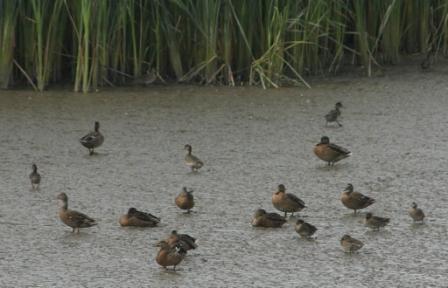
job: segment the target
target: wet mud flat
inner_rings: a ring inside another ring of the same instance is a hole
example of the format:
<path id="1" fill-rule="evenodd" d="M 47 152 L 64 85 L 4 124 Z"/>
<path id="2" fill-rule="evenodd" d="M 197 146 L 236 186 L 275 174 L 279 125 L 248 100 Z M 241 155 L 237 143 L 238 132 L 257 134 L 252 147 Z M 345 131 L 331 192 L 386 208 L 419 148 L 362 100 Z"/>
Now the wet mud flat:
<path id="1" fill-rule="evenodd" d="M 383 77 L 365 78 L 340 77 L 312 82 L 313 89 L 297 88 L 269 89 L 184 86 L 110 89 L 86 95 L 60 91 L 50 91 L 40 94 L 28 91 L 0 91 L 0 145 L 2 149 L 2 162 L 0 166 L 0 233 L 2 240 L 0 251 L 0 287 L 337 287 L 444 287 L 448 281 L 447 217 L 448 109 L 448 71 L 440 68 L 423 74 L 414 67 L 401 67 L 387 73 Z M 270 198 L 280 182 L 309 206 L 298 215 L 318 228 L 314 242 L 300 239 L 293 229 L 296 216 L 280 229 L 263 229 L 250 227 L 251 214 L 258 208 L 274 211 Z M 189 253 L 176 272 L 164 271 L 154 260 L 158 248 L 151 246 L 175 229 L 199 238 L 199 248 Z M 391 224 L 377 233 L 362 225 L 363 213 L 355 216 L 340 203 L 339 196 L 347 183 L 352 183 L 356 190 L 376 199 L 376 203 L 366 210 L 391 218 Z M 64 191 L 69 197 L 69 207 L 84 212 L 98 220 L 99 225 L 74 234 L 58 220 L 56 195 Z M 353 156 L 329 168 L 312 153 L 313 147 L 323 135 L 352 151 Z M 157 228 L 120 228 L 118 218 L 132 206 L 163 218 Z M 95 120 L 100 121 L 105 141 L 92 158 L 78 142 L 79 138 L 91 129 Z M 184 186 L 194 189 L 196 205 L 191 214 L 185 214 L 174 205 L 174 198 Z M 342 127 L 325 127 L 324 115 L 338 100 L 344 103 Z M 186 143 L 193 145 L 193 153 L 206 163 L 199 173 L 191 173 L 183 162 Z M 356 255 L 342 253 L 339 240 L 347 232 L 366 244 Z M 413 200 L 428 214 L 424 225 L 415 225 L 406 213 Z M 40 191 L 31 193 L 28 177 L 32 163 L 37 163 L 43 178 Z"/>

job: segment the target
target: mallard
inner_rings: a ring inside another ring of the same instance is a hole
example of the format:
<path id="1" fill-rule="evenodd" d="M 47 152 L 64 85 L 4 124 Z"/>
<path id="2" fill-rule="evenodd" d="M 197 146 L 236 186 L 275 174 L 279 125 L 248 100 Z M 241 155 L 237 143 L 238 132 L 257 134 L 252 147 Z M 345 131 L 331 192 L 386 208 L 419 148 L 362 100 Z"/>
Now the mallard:
<path id="1" fill-rule="evenodd" d="M 127 214 L 122 215 L 119 219 L 119 222 L 121 226 L 128 226 L 149 227 L 155 227 L 160 222 L 160 218 L 157 217 L 149 213 L 138 211 L 135 207 L 134 209 L 133 207 L 128 210 Z"/>
<path id="2" fill-rule="evenodd" d="M 59 216 L 62 222 L 73 229 L 72 232 L 75 232 L 75 230 L 79 233 L 79 228 L 86 228 L 91 227 L 97 225 L 96 221 L 84 214 L 77 211 L 68 209 L 68 198 L 66 194 L 62 192 L 56 198 L 62 202 L 59 211 Z"/>
<path id="3" fill-rule="evenodd" d="M 263 209 L 257 209 L 251 222 L 252 226 L 259 227 L 274 227 L 272 228 L 280 227 L 285 223 L 288 221 L 282 216 L 276 213 L 268 213 Z"/>
<path id="4" fill-rule="evenodd" d="M 356 214 L 357 210 L 363 209 L 373 204 L 375 201 L 374 199 L 364 195 L 358 192 L 354 192 L 353 189 L 353 185 L 349 183 L 345 189 L 341 194 L 340 199 L 343 205 L 348 208 L 354 210 L 354 214 Z"/>
<path id="5" fill-rule="evenodd" d="M 192 146 L 188 144 L 186 144 L 184 148 L 185 149 L 188 151 L 186 156 L 185 157 L 185 161 L 186 165 L 190 167 L 193 172 L 196 171 L 197 171 L 204 165 L 202 161 L 198 158 L 196 156 L 192 155 Z"/>
<path id="6" fill-rule="evenodd" d="M 41 181 L 41 177 L 39 173 L 37 171 L 37 166 L 36 164 L 32 164 L 32 172 L 29 176 L 31 182 L 32 188 L 32 190 L 38 190 Z"/>
<path id="7" fill-rule="evenodd" d="M 337 162 L 341 160 L 350 156 L 351 154 L 352 153 L 348 150 L 335 144 L 331 143 L 330 142 L 329 137 L 325 136 L 324 135 L 321 139 L 320 143 L 316 144 L 314 148 L 314 152 L 317 157 L 326 162 L 328 162 L 328 166 L 333 165 Z"/>
<path id="8" fill-rule="evenodd" d="M 80 139 L 80 143 L 85 147 L 89 149 L 89 155 L 93 155 L 94 153 L 94 148 L 96 148 L 100 146 L 104 141 L 104 136 L 100 133 L 99 129 L 100 125 L 98 121 L 95 121 L 94 131 L 90 132 L 86 135 Z"/>
<path id="9" fill-rule="evenodd" d="M 362 248 L 364 244 L 361 241 L 354 238 L 353 238 L 347 234 L 343 236 L 340 241 L 342 247 L 346 253 L 351 253 L 356 251 Z"/>
<path id="10" fill-rule="evenodd" d="M 295 226 L 295 231 L 303 238 L 310 238 L 317 230 L 317 228 L 311 224 L 308 223 L 301 219 L 298 219 Z"/>
<path id="11" fill-rule="evenodd" d="M 331 110 L 328 114 L 325 115 L 326 122 L 326 126 L 329 124 L 327 123 L 336 122 L 341 128 L 342 124 L 338 121 L 338 117 L 341 115 L 340 108 L 342 108 L 343 107 L 341 102 L 337 102 L 335 105 L 335 109 Z"/>
<path id="12" fill-rule="evenodd" d="M 291 214 L 293 217 L 294 212 L 298 212 L 300 211 L 306 207 L 304 202 L 296 196 L 290 193 L 285 193 L 286 189 L 284 185 L 282 184 L 281 183 L 278 187 L 278 191 L 272 194 L 272 202 L 275 208 L 285 213 L 285 218 L 287 217 L 287 213 L 293 213 Z"/>
<path id="13" fill-rule="evenodd" d="M 195 238 L 187 234 L 178 234 L 176 230 L 172 230 L 171 234 L 167 240 L 165 240 L 168 244 L 172 246 L 179 245 L 186 251 L 190 250 L 195 249 L 198 247 L 196 243 L 197 241 Z"/>
<path id="14" fill-rule="evenodd" d="M 194 204 L 193 190 L 187 191 L 187 187 L 183 187 L 182 191 L 176 196 L 175 201 L 176 205 L 181 209 L 183 210 L 187 210 L 187 213 L 190 213 L 190 211 L 194 206 L 195 202 Z"/>
<path id="15" fill-rule="evenodd" d="M 156 258 L 156 262 L 161 266 L 162 266 L 166 269 L 169 266 L 173 266 L 173 270 L 175 271 L 176 266 L 183 260 L 186 254 L 186 252 L 181 245 L 177 244 L 173 246 L 168 243 L 167 242 L 162 240 L 156 244 L 157 247 L 161 247 L 157 254 Z"/>
<path id="16" fill-rule="evenodd" d="M 408 210 L 410 216 L 414 221 L 415 222 L 420 221 L 418 222 L 423 222 L 425 217 L 425 215 L 422 209 L 418 208 L 417 203 L 413 202 L 412 205 L 412 207 Z"/>
<path id="17" fill-rule="evenodd" d="M 384 227 L 385 226 L 389 223 L 390 219 L 376 216 L 373 216 L 372 213 L 367 213 L 365 219 L 365 224 L 370 227 L 379 231 L 380 227 Z"/>

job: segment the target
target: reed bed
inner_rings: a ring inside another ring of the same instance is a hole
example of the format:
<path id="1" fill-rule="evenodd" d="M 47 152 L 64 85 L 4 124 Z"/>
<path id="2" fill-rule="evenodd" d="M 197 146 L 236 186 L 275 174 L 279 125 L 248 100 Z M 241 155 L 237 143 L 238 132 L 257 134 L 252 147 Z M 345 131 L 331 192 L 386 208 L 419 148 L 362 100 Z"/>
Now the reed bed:
<path id="1" fill-rule="evenodd" d="M 407 54 L 448 55 L 448 0 L 260 0 L 111 0 L 0 0 L 0 88 L 6 88 L 26 83 L 40 92 L 55 83 L 72 83 L 74 91 L 89 92 L 105 86 L 125 85 L 131 83 L 172 82 L 231 85 L 245 84 L 275 87 L 287 84 L 307 85 L 305 76 L 323 73 L 337 73 L 343 65 L 361 65 L 369 76 L 376 67 L 398 63 L 401 56 Z"/>

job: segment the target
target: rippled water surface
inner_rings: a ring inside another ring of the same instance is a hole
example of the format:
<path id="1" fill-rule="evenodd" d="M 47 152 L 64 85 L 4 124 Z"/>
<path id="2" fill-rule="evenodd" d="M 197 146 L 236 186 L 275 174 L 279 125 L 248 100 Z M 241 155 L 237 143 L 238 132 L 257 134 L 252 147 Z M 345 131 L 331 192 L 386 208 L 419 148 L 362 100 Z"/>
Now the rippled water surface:
<path id="1" fill-rule="evenodd" d="M 266 90 L 255 88 L 207 88 L 187 86 L 113 89 L 85 95 L 52 90 L 41 95 L 28 91 L 0 91 L 0 140 L 1 154 L 0 177 L 0 287 L 425 287 L 446 287 L 448 282 L 447 210 L 448 116 L 448 74 L 440 72 L 420 73 L 406 72 L 370 79 L 334 79 L 313 84 L 313 89 L 289 88 Z M 294 217 L 281 229 L 252 228 L 249 223 L 252 213 L 260 206 L 272 212 L 271 196 L 280 182 L 309 206 L 299 215 L 319 228 L 314 241 L 300 240 L 294 230 Z M 199 238 L 199 248 L 189 253 L 176 272 L 166 271 L 158 266 L 154 259 L 157 251 L 153 244 L 168 235 L 173 228 Z M 353 216 L 339 201 L 339 194 L 350 181 L 359 191 L 378 200 L 368 211 L 391 218 L 391 224 L 379 232 L 372 232 L 361 223 L 363 215 Z M 58 220 L 56 194 L 66 192 L 69 197 L 69 207 L 98 219 L 99 225 L 74 234 Z M 312 149 L 322 135 L 353 151 L 353 156 L 329 168 L 312 154 Z M 144 229 L 120 228 L 117 218 L 132 206 L 162 217 L 161 227 Z M 96 155 L 90 157 L 77 140 L 91 129 L 95 120 L 99 120 L 106 139 Z M 174 204 L 174 198 L 184 185 L 193 189 L 197 205 L 191 215 L 183 214 Z M 338 100 L 344 103 L 342 128 L 325 127 L 323 116 Z M 346 232 L 366 243 L 357 255 L 346 255 L 340 250 L 339 240 Z M 193 153 L 206 163 L 198 174 L 191 174 L 183 162 L 186 143 L 193 145 Z M 414 225 L 406 212 L 412 201 L 418 202 L 428 216 L 425 225 Z M 43 179 L 40 191 L 31 193 L 28 177 L 33 162 L 37 163 Z"/>

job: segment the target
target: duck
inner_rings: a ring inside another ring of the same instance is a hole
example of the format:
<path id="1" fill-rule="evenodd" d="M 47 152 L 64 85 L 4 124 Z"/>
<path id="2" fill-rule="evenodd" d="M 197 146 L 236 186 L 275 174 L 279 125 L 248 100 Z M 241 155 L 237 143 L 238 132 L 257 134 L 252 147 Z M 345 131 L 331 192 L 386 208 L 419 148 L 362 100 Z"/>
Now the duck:
<path id="1" fill-rule="evenodd" d="M 128 210 L 127 214 L 122 215 L 119 219 L 119 224 L 122 226 L 127 226 L 148 227 L 155 227 L 159 223 L 161 219 L 149 213 L 144 212 L 140 211 L 133 207 L 132 207 Z"/>
<path id="2" fill-rule="evenodd" d="M 192 171 L 193 172 L 197 172 L 204 164 L 200 159 L 193 155 L 192 154 L 192 147 L 190 144 L 186 144 L 184 147 L 184 149 L 188 151 L 186 156 L 185 157 L 185 161 L 186 165 L 190 167 Z"/>
<path id="3" fill-rule="evenodd" d="M 425 215 L 422 209 L 418 208 L 418 207 L 417 203 L 413 202 L 411 207 L 408 212 L 409 212 L 410 217 L 412 218 L 414 222 L 422 222 L 424 221 Z"/>
<path id="4" fill-rule="evenodd" d="M 181 245 L 177 244 L 173 246 L 166 242 L 167 241 L 162 240 L 156 244 L 156 247 L 160 247 L 156 257 L 156 261 L 158 264 L 166 269 L 169 266 L 173 266 L 173 271 L 177 270 L 176 269 L 176 266 L 185 258 L 186 252 Z"/>
<path id="5" fill-rule="evenodd" d="M 362 248 L 364 245 L 361 241 L 354 238 L 349 235 L 345 234 L 341 239 L 340 242 L 342 247 L 346 253 L 350 253 L 350 254 Z"/>
<path id="6" fill-rule="evenodd" d="M 263 209 L 257 209 L 253 217 L 251 222 L 252 226 L 257 227 L 278 228 L 282 226 L 283 224 L 287 222 L 287 220 L 282 216 L 277 213 L 268 213 Z"/>
<path id="7" fill-rule="evenodd" d="M 342 147 L 335 144 L 331 143 L 329 137 L 323 136 L 318 144 L 315 145 L 314 150 L 315 155 L 320 159 L 328 163 L 328 166 L 332 166 L 337 162 L 352 155 L 351 152 L 345 148 Z"/>
<path id="8" fill-rule="evenodd" d="M 84 214 L 77 211 L 68 209 L 68 196 L 62 192 L 56 198 L 61 201 L 62 205 L 60 207 L 59 212 L 59 216 L 62 222 L 73 229 L 72 233 L 76 231 L 78 234 L 81 228 L 86 228 L 91 227 L 97 225 L 96 221 L 90 217 Z"/>
<path id="9" fill-rule="evenodd" d="M 195 238 L 187 234 L 180 234 L 175 230 L 173 230 L 168 238 L 168 239 L 165 240 L 168 244 L 172 246 L 179 245 L 186 251 L 192 250 L 197 248 L 199 246 L 196 244 L 197 240 Z"/>
<path id="10" fill-rule="evenodd" d="M 190 213 L 191 209 L 193 208 L 195 203 L 194 204 L 193 190 L 188 191 L 186 187 L 183 187 L 182 191 L 177 195 L 175 199 L 175 203 L 179 208 L 183 210 L 187 210 L 187 213 Z"/>
<path id="11" fill-rule="evenodd" d="M 298 219 L 295 225 L 295 231 L 303 238 L 310 238 L 317 230 L 317 228 L 313 225 L 308 223 L 301 219 Z"/>
<path id="12" fill-rule="evenodd" d="M 373 214 L 371 213 L 367 213 L 365 217 L 365 224 L 370 227 L 379 231 L 380 227 L 383 227 L 387 225 L 390 221 L 390 219 L 377 216 L 373 216 Z"/>
<path id="13" fill-rule="evenodd" d="M 325 115 L 326 122 L 326 126 L 328 126 L 328 124 L 332 122 L 336 122 L 339 126 L 340 127 L 342 127 L 342 124 L 338 121 L 338 117 L 341 115 L 340 108 L 344 107 L 343 106 L 341 102 L 337 102 L 335 105 L 335 109 L 331 110 L 328 114 Z"/>
<path id="14" fill-rule="evenodd" d="M 376 202 L 373 198 L 366 196 L 358 192 L 354 192 L 354 190 L 353 185 L 349 183 L 345 189 L 341 194 L 340 199 L 343 205 L 349 209 L 350 209 L 354 210 L 354 214 L 356 214 L 358 210 L 363 209 L 371 205 Z"/>
<path id="15" fill-rule="evenodd" d="M 32 164 L 32 171 L 29 176 L 31 182 L 32 190 L 39 190 L 39 186 L 41 181 L 41 176 L 37 171 L 37 166 L 36 164 Z"/>
<path id="16" fill-rule="evenodd" d="M 104 141 L 104 137 L 99 130 L 100 126 L 99 122 L 97 120 L 94 125 L 94 131 L 92 131 L 87 134 L 80 139 L 80 143 L 89 150 L 89 155 L 93 155 L 94 153 L 94 149 L 102 145 Z"/>
<path id="17" fill-rule="evenodd" d="M 278 184 L 278 191 L 272 194 L 272 201 L 273 205 L 276 209 L 285 213 L 285 218 L 287 217 L 287 213 L 291 213 L 291 216 L 293 216 L 294 212 L 299 212 L 303 209 L 306 208 L 304 201 L 303 201 L 296 196 L 290 193 L 285 193 L 286 189 L 284 185 L 280 184 L 279 186 Z"/>

